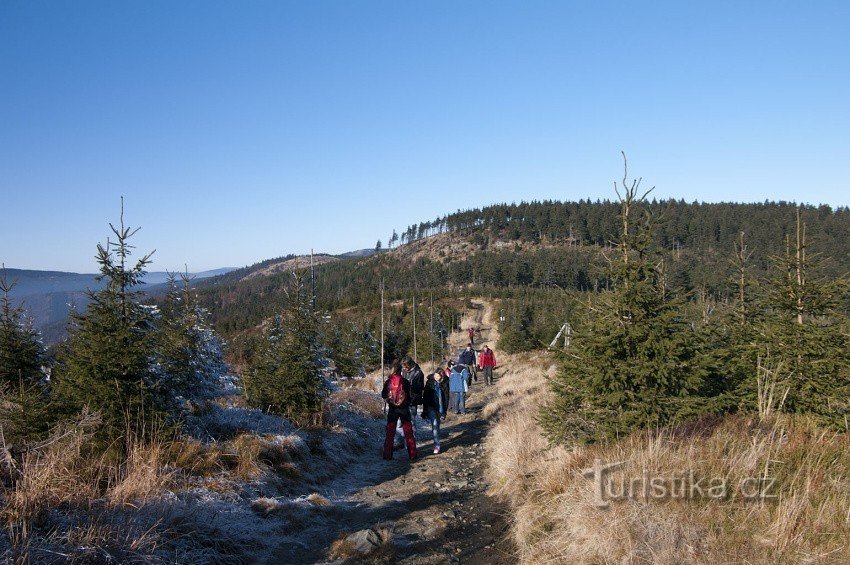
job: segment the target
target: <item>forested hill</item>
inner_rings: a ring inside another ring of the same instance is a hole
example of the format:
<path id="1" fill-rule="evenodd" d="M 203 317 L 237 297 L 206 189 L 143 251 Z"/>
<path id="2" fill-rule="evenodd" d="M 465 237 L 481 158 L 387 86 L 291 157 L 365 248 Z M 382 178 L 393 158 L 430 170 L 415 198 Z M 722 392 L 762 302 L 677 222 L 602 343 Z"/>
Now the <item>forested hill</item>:
<path id="1" fill-rule="evenodd" d="M 620 206 L 618 202 L 581 200 L 576 202 L 537 201 L 495 205 L 460 211 L 430 221 L 412 225 L 399 236 L 394 233 L 387 241 L 409 243 L 437 234 L 452 232 L 472 235 L 490 233 L 502 240 L 572 240 L 584 244 L 606 245 L 618 231 Z M 656 231 L 658 243 L 665 248 L 729 249 L 743 230 L 751 248 L 779 252 L 784 246 L 784 238 L 794 231 L 796 203 L 772 202 L 746 204 L 732 203 L 687 203 L 682 200 L 653 201 L 646 206 L 658 216 Z M 826 205 L 816 206 L 802 205 L 802 218 L 808 224 L 812 245 L 836 255 L 850 253 L 850 210 L 846 207 L 832 208 Z"/>
<path id="2" fill-rule="evenodd" d="M 348 258 L 315 266 L 317 308 L 328 311 L 355 306 L 373 310 L 378 304 L 378 283 L 383 276 L 388 298 L 409 296 L 414 287 L 444 297 L 480 292 L 511 296 L 557 288 L 588 292 L 607 286 L 604 250 L 620 231 L 618 202 L 558 202 L 546 201 L 494 206 L 458 212 L 410 227 L 402 234 L 385 240 L 394 247 L 371 257 Z M 751 255 L 749 267 L 755 277 L 766 273 L 772 256 L 785 253 L 787 238 L 794 237 L 797 205 L 791 203 L 713 204 L 673 201 L 653 201 L 646 205 L 656 216 L 655 236 L 659 248 L 666 257 L 671 286 L 723 298 L 731 294 L 732 261 L 741 231 Z M 252 273 L 268 270 L 270 260 L 199 285 L 202 302 L 212 310 L 217 328 L 227 337 L 257 325 L 275 314 L 286 300 L 283 290 L 292 276 L 284 271 L 256 277 Z M 809 252 L 825 256 L 824 274 L 831 277 L 850 272 L 850 212 L 847 207 L 805 206 L 800 207 L 810 244 Z"/>

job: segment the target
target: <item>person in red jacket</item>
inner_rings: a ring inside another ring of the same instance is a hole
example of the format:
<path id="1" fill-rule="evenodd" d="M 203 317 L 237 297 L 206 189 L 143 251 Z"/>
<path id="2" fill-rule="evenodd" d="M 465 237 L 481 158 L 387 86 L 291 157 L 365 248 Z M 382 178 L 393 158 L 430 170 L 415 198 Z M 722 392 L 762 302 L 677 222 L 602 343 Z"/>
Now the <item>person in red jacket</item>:
<path id="1" fill-rule="evenodd" d="M 485 344 L 479 355 L 479 365 L 483 368 L 486 384 L 489 385 L 493 384 L 493 371 L 496 366 L 496 360 L 494 352 Z"/>
<path id="2" fill-rule="evenodd" d="M 477 330 L 473 327 L 469 327 L 468 332 L 469 340 L 470 344 L 474 345 L 474 339 L 476 331 Z"/>
<path id="3" fill-rule="evenodd" d="M 391 376 L 384 382 L 382 396 L 388 403 L 386 433 L 383 454 L 383 458 L 389 460 L 393 458 L 393 446 L 396 427 L 399 420 L 401 421 L 407 447 L 409 459 L 414 460 L 417 455 L 416 445 L 411 420 L 411 391 L 410 382 L 402 376 L 402 367 L 400 361 L 396 360 L 392 363 Z"/>

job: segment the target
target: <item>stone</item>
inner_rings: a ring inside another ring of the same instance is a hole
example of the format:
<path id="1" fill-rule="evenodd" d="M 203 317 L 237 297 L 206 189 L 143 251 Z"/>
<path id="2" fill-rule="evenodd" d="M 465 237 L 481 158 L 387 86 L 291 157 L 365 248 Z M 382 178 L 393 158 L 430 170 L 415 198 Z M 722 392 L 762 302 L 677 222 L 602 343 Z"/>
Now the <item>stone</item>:
<path id="1" fill-rule="evenodd" d="M 364 555 L 370 553 L 382 545 L 382 541 L 380 535 L 373 529 L 365 529 L 351 534 L 346 537 L 346 540 L 351 543 L 355 552 Z"/>

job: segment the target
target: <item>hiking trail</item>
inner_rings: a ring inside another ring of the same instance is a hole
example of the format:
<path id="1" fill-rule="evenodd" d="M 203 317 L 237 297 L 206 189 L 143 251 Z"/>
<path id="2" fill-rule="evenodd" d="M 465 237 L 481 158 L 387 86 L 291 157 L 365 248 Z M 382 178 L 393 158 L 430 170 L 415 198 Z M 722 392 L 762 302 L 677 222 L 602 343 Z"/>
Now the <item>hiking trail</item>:
<path id="1" fill-rule="evenodd" d="M 391 545 L 386 551 L 358 558 L 363 562 L 422 563 L 480 563 L 515 562 L 514 549 L 507 535 L 506 508 L 487 494 L 486 460 L 483 441 L 488 431 L 488 423 L 483 416 L 483 409 L 497 388 L 483 385 L 483 375 L 479 375 L 479 380 L 470 387 L 465 415 L 449 414 L 441 426 L 441 453 L 434 456 L 430 425 L 417 418 L 418 458 L 411 463 L 404 450 L 396 451 L 392 461 L 381 460 L 379 443 L 342 475 L 317 490 L 331 502 L 326 509 L 310 513 L 301 530 L 282 533 L 276 550 L 272 552 L 274 562 L 299 563 L 333 562 L 328 556 L 331 545 L 343 535 L 370 529 L 386 529 L 392 532 Z M 475 343 L 476 350 L 486 343 L 494 349 L 498 336 L 492 305 L 486 302 L 474 301 L 473 308 L 462 321 L 462 331 L 450 335 L 449 340 L 452 353 L 467 344 L 466 329 L 472 325 L 481 329 Z M 375 420 L 377 439 L 383 432 L 384 420 Z M 422 363 L 424 373 L 431 373 L 430 363 Z"/>

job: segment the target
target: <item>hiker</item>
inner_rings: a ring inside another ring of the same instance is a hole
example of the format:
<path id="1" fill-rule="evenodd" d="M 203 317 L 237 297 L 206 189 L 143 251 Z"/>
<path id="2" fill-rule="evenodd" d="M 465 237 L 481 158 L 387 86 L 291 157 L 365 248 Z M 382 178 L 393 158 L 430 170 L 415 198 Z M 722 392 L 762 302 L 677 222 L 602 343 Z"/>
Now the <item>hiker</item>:
<path id="1" fill-rule="evenodd" d="M 465 403 L 465 397 L 468 390 L 468 383 L 469 375 L 467 368 L 452 361 L 450 363 L 451 371 L 449 378 L 450 402 L 451 409 L 457 414 L 466 414 Z"/>
<path id="2" fill-rule="evenodd" d="M 383 385 L 382 396 L 388 403 L 386 433 L 383 454 L 384 459 L 389 460 L 393 459 L 393 440 L 397 423 L 401 420 L 409 457 L 412 460 L 416 458 L 416 445 L 411 422 L 410 402 L 411 394 L 409 381 L 402 376 L 402 367 L 400 361 L 394 360 L 391 366 L 391 375 Z"/>
<path id="3" fill-rule="evenodd" d="M 423 392 L 423 403 L 422 418 L 430 422 L 431 424 L 434 441 L 434 454 L 440 453 L 440 420 L 445 417 L 448 408 L 449 390 L 449 385 L 448 381 L 443 374 L 442 369 L 438 368 L 435 373 L 428 375 Z"/>
<path id="4" fill-rule="evenodd" d="M 474 327 L 470 327 L 468 330 L 469 342 L 474 345 L 474 338 L 476 331 Z"/>
<path id="5" fill-rule="evenodd" d="M 485 382 L 488 386 L 493 384 L 493 371 L 496 366 L 496 360 L 494 352 L 485 344 L 479 355 L 479 364 L 483 370 L 484 374 Z"/>
<path id="6" fill-rule="evenodd" d="M 473 375 L 477 382 L 477 373 L 474 371 L 477 364 L 475 351 L 472 342 L 469 342 L 465 350 L 460 353 L 458 360 L 458 364 L 467 366 L 468 371 L 469 381 L 468 385 L 471 385 Z"/>
<path id="7" fill-rule="evenodd" d="M 406 378 L 410 384 L 410 401 L 411 423 L 415 437 L 416 429 L 416 420 L 418 408 L 422 403 L 422 395 L 425 380 L 424 375 L 419 365 L 409 356 L 405 356 L 402 361 L 402 376 Z M 399 447 L 403 446 L 403 430 L 401 424 L 401 420 L 399 420 L 399 424 L 396 430 L 396 443 Z"/>

